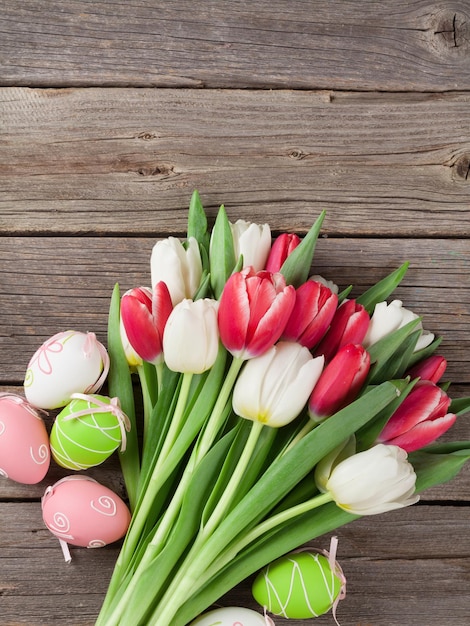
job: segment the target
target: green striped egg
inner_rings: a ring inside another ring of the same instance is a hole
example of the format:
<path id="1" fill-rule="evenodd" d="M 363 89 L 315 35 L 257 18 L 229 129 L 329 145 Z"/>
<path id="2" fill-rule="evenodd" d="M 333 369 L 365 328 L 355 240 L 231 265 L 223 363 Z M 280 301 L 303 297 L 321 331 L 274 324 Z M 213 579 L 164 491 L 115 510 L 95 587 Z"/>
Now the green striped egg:
<path id="1" fill-rule="evenodd" d="M 342 583 L 339 577 L 331 570 L 328 558 L 316 552 L 302 551 L 288 554 L 278 559 L 267 566 L 258 574 L 253 583 L 252 592 L 255 599 L 259 604 L 275 615 L 293 619 L 306 619 L 320 616 L 330 610 L 341 591 Z"/>
<path id="2" fill-rule="evenodd" d="M 83 470 L 101 464 L 122 444 L 122 429 L 119 419 L 113 410 L 103 411 L 103 404 L 110 404 L 110 398 L 99 395 L 91 395 L 84 399 L 73 399 L 57 416 L 50 434 L 50 444 L 52 456 L 56 463 L 65 468 L 75 470 Z M 86 415 L 71 417 L 74 413 L 81 413 L 85 411 Z"/>

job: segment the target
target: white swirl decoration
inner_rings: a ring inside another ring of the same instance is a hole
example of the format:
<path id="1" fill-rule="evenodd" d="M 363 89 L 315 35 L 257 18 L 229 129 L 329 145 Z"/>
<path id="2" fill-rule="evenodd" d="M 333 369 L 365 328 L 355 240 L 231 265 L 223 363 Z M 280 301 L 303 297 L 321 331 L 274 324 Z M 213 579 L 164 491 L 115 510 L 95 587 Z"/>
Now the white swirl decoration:
<path id="1" fill-rule="evenodd" d="M 8 475 L 6 471 L 1 468 L 0 469 L 0 477 L 7 478 L 8 478 Z"/>
<path id="2" fill-rule="evenodd" d="M 37 451 L 37 456 L 35 456 L 35 453 L 32 447 L 30 447 L 30 454 L 32 459 L 37 465 L 41 465 L 45 463 L 49 460 L 49 450 L 46 444 L 42 444 Z"/>
<path id="3" fill-rule="evenodd" d="M 103 540 L 99 539 L 93 539 L 92 541 L 91 539 L 87 546 L 89 548 L 100 548 L 105 546 L 106 544 Z"/>
<path id="4" fill-rule="evenodd" d="M 46 522 L 47 527 L 52 531 L 55 535 L 65 539 L 73 539 L 73 535 L 69 533 L 70 529 L 70 522 L 68 518 L 64 513 L 58 511 L 54 513 L 53 522 Z"/>
<path id="5" fill-rule="evenodd" d="M 91 508 L 97 512 L 103 515 L 112 517 L 112 516 L 116 515 L 117 510 L 117 506 L 115 501 L 109 496 L 103 494 L 97 501 L 97 505 L 93 499 L 90 504 Z"/>
<path id="6" fill-rule="evenodd" d="M 0 437 L 5 432 L 6 428 L 5 424 L 3 423 L 5 422 L 0 421 Z"/>

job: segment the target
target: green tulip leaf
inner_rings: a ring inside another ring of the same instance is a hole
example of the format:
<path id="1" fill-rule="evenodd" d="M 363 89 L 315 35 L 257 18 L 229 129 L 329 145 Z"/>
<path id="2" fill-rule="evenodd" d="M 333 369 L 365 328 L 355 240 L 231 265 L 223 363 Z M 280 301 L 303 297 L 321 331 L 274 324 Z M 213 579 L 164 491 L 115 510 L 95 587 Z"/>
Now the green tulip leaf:
<path id="1" fill-rule="evenodd" d="M 376 304 L 385 301 L 393 292 L 400 283 L 406 273 L 409 266 L 409 262 L 404 262 L 399 268 L 377 283 L 356 299 L 359 304 L 362 304 L 369 314 L 372 314 Z"/>
<path id="2" fill-rule="evenodd" d="M 110 366 L 107 380 L 108 384 L 108 392 L 111 397 L 118 397 L 123 411 L 129 419 L 131 426 L 126 438 L 126 450 L 119 452 L 120 463 L 131 508 L 133 510 L 136 505 L 138 485 L 140 473 L 140 458 L 137 434 L 134 392 L 131 375 L 121 340 L 120 327 L 120 289 L 117 283 L 113 291 L 110 305 L 108 321 L 108 352 L 110 359 Z"/>
<path id="3" fill-rule="evenodd" d="M 198 192 L 196 189 L 192 195 L 190 202 L 188 216 L 187 238 L 194 237 L 205 251 L 208 251 L 209 245 L 209 240 L 210 236 L 208 232 L 208 224 L 206 215 Z"/>
<path id="4" fill-rule="evenodd" d="M 470 409 L 470 397 L 465 397 L 463 398 L 453 399 L 450 406 L 449 412 L 453 413 L 457 415 L 461 415 L 467 413 Z"/>
<path id="5" fill-rule="evenodd" d="M 210 264 L 210 279 L 213 292 L 216 299 L 220 298 L 223 289 L 236 264 L 232 230 L 223 204 L 219 209 L 213 230 L 209 254 Z"/>
<path id="6" fill-rule="evenodd" d="M 326 215 L 326 211 L 322 211 L 321 213 L 306 235 L 299 244 L 286 259 L 281 267 L 280 271 L 284 276 L 287 284 L 293 285 L 297 288 L 308 279 L 313 259 L 316 244 L 322 224 Z"/>

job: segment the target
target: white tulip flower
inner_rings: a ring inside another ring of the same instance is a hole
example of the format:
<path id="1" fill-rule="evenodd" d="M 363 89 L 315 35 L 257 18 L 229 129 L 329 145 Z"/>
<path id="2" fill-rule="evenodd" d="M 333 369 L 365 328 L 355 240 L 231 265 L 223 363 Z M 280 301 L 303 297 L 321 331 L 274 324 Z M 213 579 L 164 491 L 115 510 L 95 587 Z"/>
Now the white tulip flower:
<path id="1" fill-rule="evenodd" d="M 309 350 L 294 342 L 281 341 L 261 355 L 251 359 L 246 363 L 235 385 L 232 402 L 235 413 L 246 419 L 257 421 L 272 427 L 280 427 L 290 422 L 299 415 L 306 403 L 322 371 L 324 363 L 324 356 L 313 358 Z"/>
<path id="2" fill-rule="evenodd" d="M 191 236 L 184 244 L 177 237 L 169 237 L 156 243 L 152 249 L 151 258 L 151 277 L 152 289 L 160 281 L 165 282 L 170 293 L 173 307 L 184 299 L 191 299 L 195 296 L 200 284 L 202 273 L 202 264 L 198 241 Z"/>

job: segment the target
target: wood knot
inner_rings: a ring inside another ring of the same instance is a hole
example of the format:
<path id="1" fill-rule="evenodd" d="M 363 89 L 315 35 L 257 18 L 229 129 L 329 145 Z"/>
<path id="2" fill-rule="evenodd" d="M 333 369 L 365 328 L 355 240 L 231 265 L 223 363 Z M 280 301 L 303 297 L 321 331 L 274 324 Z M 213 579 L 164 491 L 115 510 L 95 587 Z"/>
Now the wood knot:
<path id="1" fill-rule="evenodd" d="M 454 178 L 456 179 L 470 183 L 470 154 L 463 154 L 457 158 L 455 162 L 451 165 Z"/>
<path id="2" fill-rule="evenodd" d="M 174 174 L 174 168 L 172 165 L 160 164 L 153 166 L 143 166 L 137 169 L 138 174 L 146 177 L 153 176 L 157 176 L 166 177 Z"/>
<path id="3" fill-rule="evenodd" d="M 305 158 L 306 155 L 302 150 L 298 149 L 291 149 L 288 154 L 289 158 L 296 160 L 300 160 L 304 158 Z"/>
<path id="4" fill-rule="evenodd" d="M 157 135 L 151 132 L 145 131 L 136 136 L 138 137 L 138 138 L 145 141 L 149 141 L 157 138 Z"/>
<path id="5" fill-rule="evenodd" d="M 465 13 L 448 10 L 441 10 L 433 16 L 433 25 L 431 29 L 434 45 L 441 53 L 445 51 L 454 55 L 465 55 L 466 60 L 468 58 L 467 54 L 470 49 L 470 19 Z"/>

